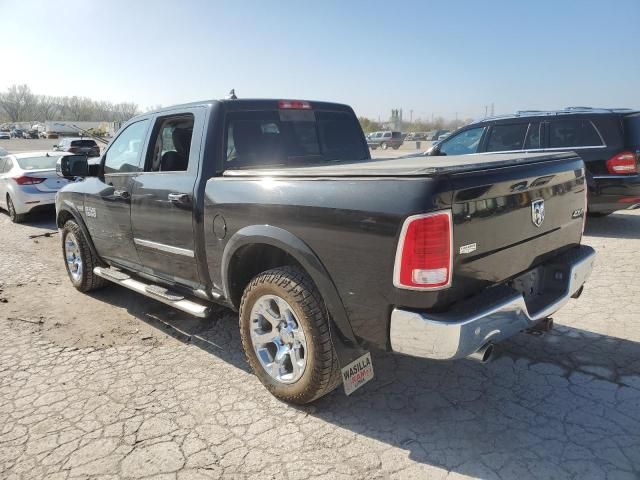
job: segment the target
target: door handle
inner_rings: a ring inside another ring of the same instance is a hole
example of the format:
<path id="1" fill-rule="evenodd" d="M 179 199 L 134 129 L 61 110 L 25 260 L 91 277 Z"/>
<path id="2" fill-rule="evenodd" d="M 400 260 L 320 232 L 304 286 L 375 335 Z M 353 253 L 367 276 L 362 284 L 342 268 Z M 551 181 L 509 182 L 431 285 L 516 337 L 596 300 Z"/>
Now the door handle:
<path id="1" fill-rule="evenodd" d="M 114 190 L 113 193 L 113 197 L 117 198 L 126 199 L 124 200 L 129 199 L 130 195 L 128 191 L 126 190 Z"/>
<path id="2" fill-rule="evenodd" d="M 169 201 L 170 201 L 174 203 L 184 204 L 188 204 L 190 202 L 190 198 L 188 194 L 180 193 L 169 193 L 168 196 Z"/>

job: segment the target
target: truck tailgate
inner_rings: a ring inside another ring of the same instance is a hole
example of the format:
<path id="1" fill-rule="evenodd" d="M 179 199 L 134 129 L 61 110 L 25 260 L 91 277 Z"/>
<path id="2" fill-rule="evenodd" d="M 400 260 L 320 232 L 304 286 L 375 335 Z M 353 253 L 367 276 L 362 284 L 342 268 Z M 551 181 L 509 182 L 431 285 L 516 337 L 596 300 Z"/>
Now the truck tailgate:
<path id="1" fill-rule="evenodd" d="M 560 159 L 552 159 L 544 163 L 527 164 L 458 173 L 450 176 L 453 191 L 452 204 L 454 236 L 453 296 L 458 298 L 472 294 L 489 285 L 505 281 L 543 262 L 548 258 L 579 244 L 582 234 L 586 200 L 586 186 L 583 161 L 577 157 Z M 545 175 L 540 176 L 541 169 Z"/>

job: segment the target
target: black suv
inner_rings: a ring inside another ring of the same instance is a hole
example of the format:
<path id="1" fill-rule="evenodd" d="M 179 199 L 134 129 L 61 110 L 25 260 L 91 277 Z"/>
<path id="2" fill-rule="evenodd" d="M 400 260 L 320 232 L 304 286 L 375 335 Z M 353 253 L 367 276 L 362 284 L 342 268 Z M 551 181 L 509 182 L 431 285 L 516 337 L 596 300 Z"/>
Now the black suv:
<path id="1" fill-rule="evenodd" d="M 606 215 L 618 210 L 640 208 L 640 111 L 625 109 L 600 109 L 584 107 L 570 107 L 557 111 L 520 111 L 513 115 L 485 118 L 460 129 L 425 153 L 430 156 L 443 155 L 458 155 L 476 153 L 560 151 L 573 150 L 584 160 L 588 171 L 589 191 L 588 207 L 590 214 L 598 216 Z"/>

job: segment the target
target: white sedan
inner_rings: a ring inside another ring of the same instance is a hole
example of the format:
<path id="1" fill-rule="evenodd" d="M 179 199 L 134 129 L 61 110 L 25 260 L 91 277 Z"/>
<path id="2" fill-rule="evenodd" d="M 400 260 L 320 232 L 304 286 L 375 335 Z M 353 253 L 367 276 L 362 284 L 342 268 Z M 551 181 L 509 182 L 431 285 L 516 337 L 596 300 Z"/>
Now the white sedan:
<path id="1" fill-rule="evenodd" d="M 18 223 L 24 220 L 26 214 L 44 207 L 49 208 L 54 205 L 56 192 L 70 181 L 58 177 L 55 170 L 58 157 L 71 154 L 66 152 L 44 152 L 15 153 L 0 158 L 0 207 L 6 209 L 14 223 Z"/>

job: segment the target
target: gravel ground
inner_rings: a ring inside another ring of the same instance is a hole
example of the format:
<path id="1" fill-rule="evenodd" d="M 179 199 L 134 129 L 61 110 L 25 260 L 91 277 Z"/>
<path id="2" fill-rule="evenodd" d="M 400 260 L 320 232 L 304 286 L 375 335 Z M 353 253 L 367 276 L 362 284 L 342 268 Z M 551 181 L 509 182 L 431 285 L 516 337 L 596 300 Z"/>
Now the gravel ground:
<path id="1" fill-rule="evenodd" d="M 640 213 L 624 213 L 589 221 L 585 242 L 598 249 L 597 267 L 582 297 L 555 315 L 557 329 L 542 337 L 522 334 L 500 345 L 497 360 L 484 366 L 464 360 L 444 364 L 381 353 L 373 354 L 376 379 L 347 399 L 340 389 L 304 409 L 288 406 L 271 397 L 248 370 L 240 348 L 236 314 L 221 308 L 211 320 L 197 320 L 116 286 L 86 296 L 72 289 L 64 271 L 58 236 L 30 240 L 27 235 L 54 231 L 52 215 L 35 216 L 27 225 L 14 225 L 0 213 L 0 479 L 155 478 L 159 479 L 242 478 L 364 478 L 609 479 L 640 479 L 640 314 Z"/>

